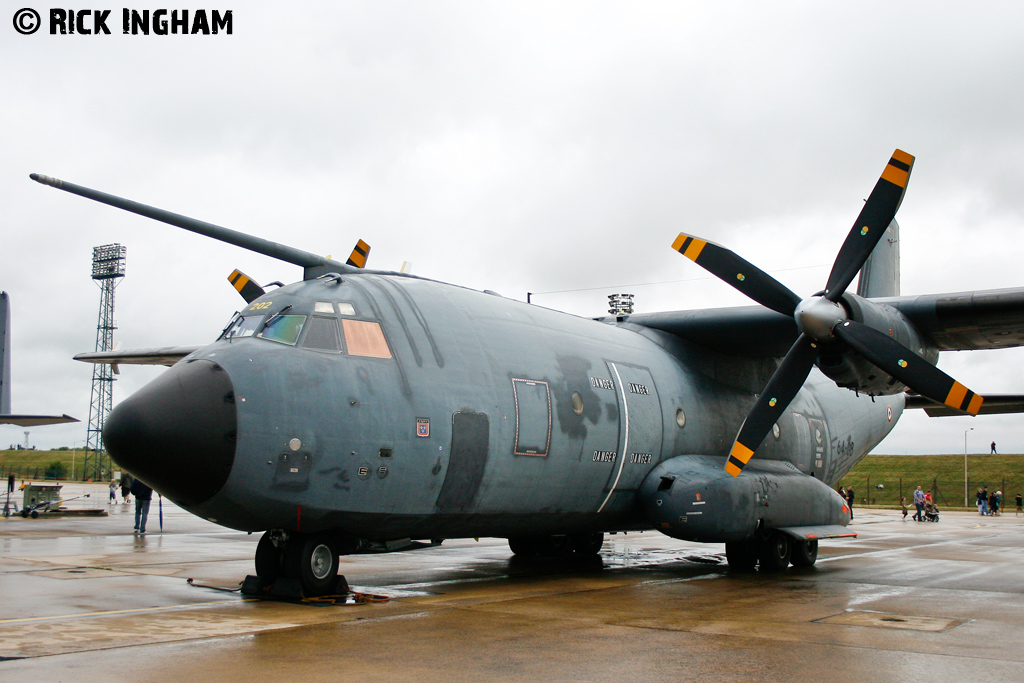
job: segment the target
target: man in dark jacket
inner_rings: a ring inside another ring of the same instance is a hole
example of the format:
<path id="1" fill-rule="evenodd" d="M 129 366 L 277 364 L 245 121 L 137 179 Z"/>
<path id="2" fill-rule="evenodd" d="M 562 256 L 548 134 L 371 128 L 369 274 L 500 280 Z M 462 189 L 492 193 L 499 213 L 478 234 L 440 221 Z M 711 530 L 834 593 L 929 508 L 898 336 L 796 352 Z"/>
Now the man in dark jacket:
<path id="1" fill-rule="evenodd" d="M 135 531 L 141 534 L 146 534 L 146 523 L 152 495 L 152 489 L 137 478 L 132 481 L 130 491 L 135 498 L 136 505 L 135 516 Z"/>

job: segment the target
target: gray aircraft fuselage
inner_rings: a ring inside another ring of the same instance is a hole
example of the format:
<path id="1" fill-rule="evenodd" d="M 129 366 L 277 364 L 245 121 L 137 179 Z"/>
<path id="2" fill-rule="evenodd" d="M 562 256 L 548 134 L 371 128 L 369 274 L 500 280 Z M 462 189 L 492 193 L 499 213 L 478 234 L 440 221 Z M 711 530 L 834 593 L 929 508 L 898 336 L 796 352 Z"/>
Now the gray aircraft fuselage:
<path id="1" fill-rule="evenodd" d="M 636 503 L 639 487 L 658 464 L 679 455 L 725 456 L 760 387 L 755 361 L 721 355 L 647 327 L 589 320 L 489 294 L 405 275 L 367 272 L 299 282 L 268 292 L 241 311 L 248 336 L 224 337 L 190 355 L 149 386 L 117 407 L 107 423 L 129 424 L 135 452 L 159 451 L 160 456 L 120 463 L 145 480 L 170 483 L 163 492 L 190 511 L 227 527 L 253 531 L 277 528 L 305 532 L 331 529 L 371 540 L 580 533 L 652 528 Z M 789 461 L 798 470 L 831 486 L 892 429 L 904 408 L 902 394 L 873 398 L 840 389 L 816 370 L 756 455 L 761 460 Z M 181 398 L 163 407 L 177 425 L 183 412 L 193 411 L 199 436 L 164 430 L 156 419 L 135 409 L 173 386 Z M 226 444 L 217 455 L 197 455 L 219 428 Z"/>

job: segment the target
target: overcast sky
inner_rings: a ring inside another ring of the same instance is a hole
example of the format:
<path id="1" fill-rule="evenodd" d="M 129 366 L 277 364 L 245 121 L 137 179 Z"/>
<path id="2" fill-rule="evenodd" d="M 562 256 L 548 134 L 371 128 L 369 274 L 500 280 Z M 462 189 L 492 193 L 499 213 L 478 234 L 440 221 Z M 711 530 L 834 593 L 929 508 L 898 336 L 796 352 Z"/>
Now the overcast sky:
<path id="1" fill-rule="evenodd" d="M 918 157 L 900 214 L 904 295 L 1022 286 L 1020 231 L 1024 220 L 1024 7 L 1018 2 L 620 2 L 246 2 L 174 6 L 233 11 L 233 35 L 121 35 L 121 7 L 143 9 L 152 3 L 88 4 L 111 11 L 108 35 L 22 35 L 13 29 L 13 14 L 32 0 L 3 0 L 0 42 L 0 287 L 11 294 L 13 313 L 13 410 L 22 413 L 70 413 L 82 424 L 31 429 L 31 444 L 46 447 L 84 444 L 92 368 L 70 358 L 94 347 L 100 290 L 90 279 L 91 247 L 116 241 L 128 246 L 127 275 L 116 291 L 119 348 L 209 343 L 243 302 L 225 279 L 237 267 L 261 283 L 300 279 L 300 269 L 32 183 L 27 174 L 42 173 L 344 260 L 358 237 L 372 243 L 370 267 L 395 269 L 410 260 L 416 274 L 525 300 L 528 290 L 541 305 L 591 317 L 604 313 L 609 292 L 633 292 L 640 312 L 748 303 L 669 248 L 677 232 L 687 231 L 730 246 L 804 296 L 823 287 L 837 250 L 895 147 Z M 909 413 L 876 453 L 962 452 L 967 429 L 969 450 L 1024 452 L 1022 416 L 932 419 Z M 1023 352 L 946 353 L 939 365 L 978 392 L 1024 392 Z M 162 370 L 126 367 L 114 387 L 115 404 Z M 23 428 L 0 425 L 0 446 L 24 440 Z"/>

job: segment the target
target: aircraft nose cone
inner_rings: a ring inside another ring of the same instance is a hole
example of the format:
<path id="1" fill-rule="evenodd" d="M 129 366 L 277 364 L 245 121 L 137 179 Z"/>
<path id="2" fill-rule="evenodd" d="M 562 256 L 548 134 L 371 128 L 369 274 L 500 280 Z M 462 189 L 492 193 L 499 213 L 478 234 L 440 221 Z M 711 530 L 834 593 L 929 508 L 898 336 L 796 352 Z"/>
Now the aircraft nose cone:
<path id="1" fill-rule="evenodd" d="M 106 448 L 115 462 L 163 494 L 182 505 L 198 505 L 209 499 L 223 487 L 229 475 L 235 455 L 236 417 L 233 387 L 227 372 L 218 364 L 204 359 L 177 364 L 113 409 L 106 420 L 103 433 Z"/>

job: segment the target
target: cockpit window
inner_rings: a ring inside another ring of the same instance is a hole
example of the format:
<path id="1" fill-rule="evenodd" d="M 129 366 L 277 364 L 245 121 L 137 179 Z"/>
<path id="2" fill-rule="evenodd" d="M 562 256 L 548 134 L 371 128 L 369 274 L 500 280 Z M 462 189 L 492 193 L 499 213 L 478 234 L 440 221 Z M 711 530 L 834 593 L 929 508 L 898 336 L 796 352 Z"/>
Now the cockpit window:
<path id="1" fill-rule="evenodd" d="M 337 319 L 332 317 L 312 316 L 309 321 L 306 333 L 301 346 L 306 349 L 323 352 L 338 353 L 342 352 L 341 338 Z"/>
<path id="2" fill-rule="evenodd" d="M 342 319 L 342 325 L 349 354 L 357 356 L 363 356 L 379 358 L 393 358 L 381 327 L 377 322 Z"/>
<path id="3" fill-rule="evenodd" d="M 306 320 L 306 315 L 282 315 L 276 314 L 269 317 L 262 330 L 258 333 L 256 337 L 291 345 L 295 345 Z"/>
<path id="4" fill-rule="evenodd" d="M 317 301 L 314 305 L 314 313 L 321 313 L 334 314 L 334 309 L 333 304 L 330 302 Z"/>
<path id="5" fill-rule="evenodd" d="M 238 316 L 231 322 L 221 337 L 224 339 L 229 339 L 239 337 L 247 337 L 252 336 L 265 316 L 262 315 L 244 317 Z"/>

